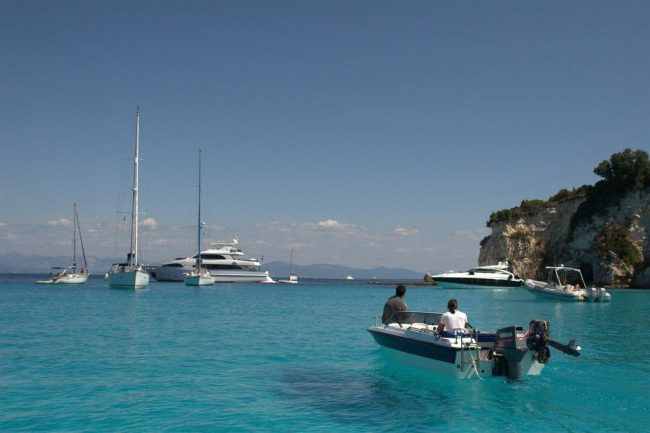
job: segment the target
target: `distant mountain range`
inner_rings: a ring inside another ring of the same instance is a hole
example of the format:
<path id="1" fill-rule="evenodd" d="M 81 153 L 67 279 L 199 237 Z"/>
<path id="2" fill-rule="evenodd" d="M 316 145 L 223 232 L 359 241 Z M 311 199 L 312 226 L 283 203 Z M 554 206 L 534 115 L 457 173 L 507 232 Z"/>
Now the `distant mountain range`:
<path id="1" fill-rule="evenodd" d="M 313 265 L 293 266 L 293 271 L 301 278 L 315 278 L 344 279 L 348 274 L 357 279 L 379 279 L 383 280 L 390 279 L 419 280 L 423 278 L 423 273 L 403 268 L 378 267 L 367 269 L 362 269 L 330 264 L 315 264 Z M 17 253 L 0 254 L 0 273 L 11 273 L 48 274 L 53 267 L 70 265 L 70 257 L 62 256 L 25 255 Z M 87 257 L 89 270 L 92 275 L 103 274 L 108 271 L 113 263 L 113 259 L 107 258 Z M 281 278 L 289 275 L 289 262 L 271 262 L 263 264 L 262 269 L 267 270 L 273 278 Z"/>
<path id="2" fill-rule="evenodd" d="M 46 274 L 50 273 L 52 267 L 63 267 L 71 264 L 71 257 L 67 256 L 53 256 L 31 255 L 25 255 L 17 253 L 8 253 L 4 254 L 0 254 L 0 273 L 17 273 L 40 274 Z M 87 257 L 88 267 L 92 275 L 103 274 L 109 270 L 114 260 L 107 258 Z M 83 266 L 83 259 L 78 258 L 77 264 Z"/>

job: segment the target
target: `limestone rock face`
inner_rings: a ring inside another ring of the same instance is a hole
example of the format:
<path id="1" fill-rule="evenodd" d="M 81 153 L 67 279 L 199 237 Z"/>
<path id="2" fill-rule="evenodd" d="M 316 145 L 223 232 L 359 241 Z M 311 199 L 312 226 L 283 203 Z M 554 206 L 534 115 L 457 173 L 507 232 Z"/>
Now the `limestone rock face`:
<path id="1" fill-rule="evenodd" d="M 585 278 L 600 285 L 650 287 L 650 190 L 631 192 L 621 200 L 617 206 L 606 208 L 602 212 L 572 229 L 571 221 L 584 198 L 579 198 L 555 204 L 534 215 L 515 220 L 503 221 L 492 224 L 492 233 L 481 242 L 479 265 L 487 265 L 494 264 L 501 260 L 509 260 L 518 275 L 522 278 L 541 278 L 545 266 L 563 264 L 567 266 L 582 268 Z M 598 242 L 598 238 L 606 224 L 614 223 L 626 229 L 626 237 L 637 250 L 641 258 L 639 262 L 632 264 L 626 263 L 613 251 L 603 251 Z"/>

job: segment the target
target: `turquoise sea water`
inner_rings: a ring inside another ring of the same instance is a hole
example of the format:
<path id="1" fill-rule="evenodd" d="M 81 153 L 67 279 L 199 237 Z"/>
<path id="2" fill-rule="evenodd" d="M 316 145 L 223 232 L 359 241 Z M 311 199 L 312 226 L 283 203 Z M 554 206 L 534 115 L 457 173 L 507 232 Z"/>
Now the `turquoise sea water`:
<path id="1" fill-rule="evenodd" d="M 526 326 L 532 318 L 550 320 L 552 337 L 564 343 L 574 337 L 583 348 L 582 357 L 572 358 L 555 351 L 542 375 L 511 383 L 502 378 L 454 380 L 392 363 L 377 346 L 367 331 L 394 287 L 369 285 L 362 282 L 303 282 L 298 285 L 219 285 L 207 288 L 189 288 L 180 284 L 154 282 L 144 291 L 110 290 L 103 280 L 92 280 L 85 286 L 45 286 L 33 284 L 33 278 L 0 276 L 0 431 L 269 432 L 650 432 L 650 322 L 650 291 L 614 291 L 611 304 L 569 303 L 540 299 L 522 289 L 490 290 L 444 290 L 431 287 L 408 287 L 406 300 L 411 310 L 442 311 L 449 297 L 456 297 L 473 325 L 484 330 L 516 323 Z"/>

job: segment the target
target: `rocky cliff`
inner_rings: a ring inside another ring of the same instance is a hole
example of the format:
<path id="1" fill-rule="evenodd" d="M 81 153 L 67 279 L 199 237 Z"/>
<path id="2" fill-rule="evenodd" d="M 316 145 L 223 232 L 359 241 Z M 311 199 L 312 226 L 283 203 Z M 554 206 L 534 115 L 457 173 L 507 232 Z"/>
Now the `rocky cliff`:
<path id="1" fill-rule="evenodd" d="M 548 202 L 546 207 L 533 214 L 491 222 L 491 235 L 482 240 L 479 258 L 479 265 L 489 265 L 505 259 L 509 260 L 518 275 L 523 278 L 540 278 L 545 266 L 557 264 L 581 268 L 586 279 L 599 285 L 614 286 L 650 287 L 650 189 L 628 192 L 614 205 L 605 208 L 588 218 L 577 221 L 574 217 L 585 197 L 577 197 L 556 203 Z"/>

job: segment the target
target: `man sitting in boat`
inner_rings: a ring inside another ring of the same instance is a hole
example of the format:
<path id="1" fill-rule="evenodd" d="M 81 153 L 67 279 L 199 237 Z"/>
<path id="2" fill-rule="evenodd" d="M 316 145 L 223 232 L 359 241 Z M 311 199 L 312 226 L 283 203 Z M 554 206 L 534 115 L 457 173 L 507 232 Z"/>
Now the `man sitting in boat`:
<path id="1" fill-rule="evenodd" d="M 403 311 L 407 311 L 407 306 L 403 299 L 406 292 L 406 287 L 400 283 L 396 288 L 396 292 L 394 296 L 390 297 L 386 302 L 384 306 L 382 317 L 382 323 L 385 324 L 391 323 L 391 322 L 395 317 L 397 312 Z"/>
<path id="2" fill-rule="evenodd" d="M 438 333 L 443 333 L 444 330 L 449 333 L 453 333 L 454 329 L 463 329 L 467 328 L 467 315 L 461 311 L 457 310 L 458 302 L 454 299 L 449 299 L 447 306 L 449 311 L 444 313 L 441 317 L 437 330 Z"/>

